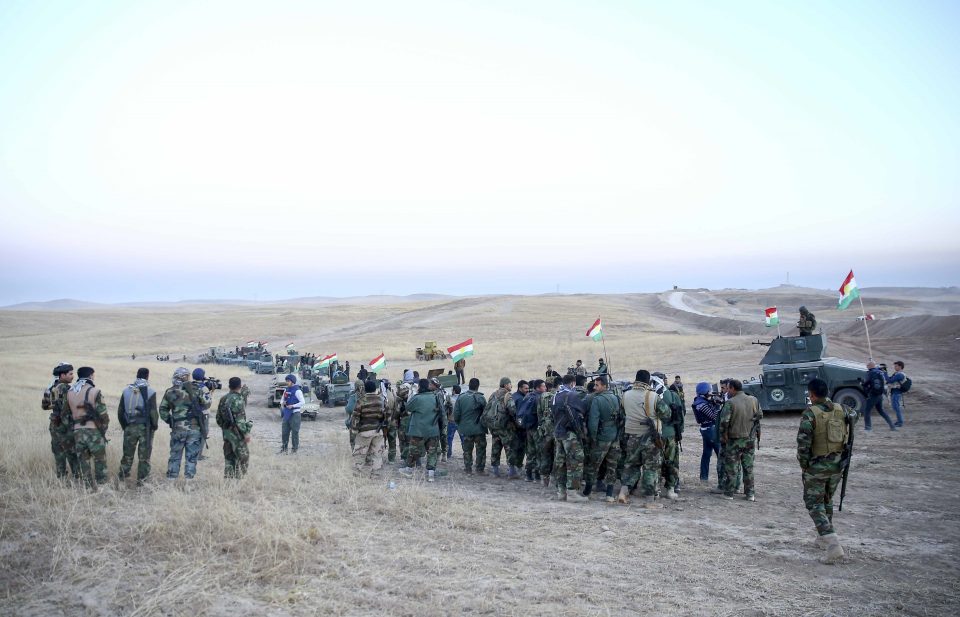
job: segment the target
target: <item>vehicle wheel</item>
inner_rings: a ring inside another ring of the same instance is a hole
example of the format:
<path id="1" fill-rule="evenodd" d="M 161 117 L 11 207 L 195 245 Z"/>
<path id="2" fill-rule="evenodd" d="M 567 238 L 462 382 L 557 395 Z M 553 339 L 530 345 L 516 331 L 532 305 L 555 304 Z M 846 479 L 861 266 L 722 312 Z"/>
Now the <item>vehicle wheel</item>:
<path id="1" fill-rule="evenodd" d="M 833 401 L 861 413 L 863 412 L 865 405 L 865 397 L 861 392 L 853 388 L 843 388 L 834 393 Z"/>

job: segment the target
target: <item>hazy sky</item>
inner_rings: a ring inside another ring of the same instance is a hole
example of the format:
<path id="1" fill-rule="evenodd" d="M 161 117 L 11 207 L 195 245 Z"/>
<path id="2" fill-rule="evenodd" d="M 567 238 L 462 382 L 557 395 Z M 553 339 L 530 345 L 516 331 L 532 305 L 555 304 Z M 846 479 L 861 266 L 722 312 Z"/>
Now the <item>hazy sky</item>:
<path id="1" fill-rule="evenodd" d="M 852 266 L 861 285 L 960 285 L 960 4 L 956 2 L 475 2 L 94 2 L 0 1 L 0 304 L 67 297 L 98 301 L 252 298 L 418 292 L 481 293 L 652 291 L 670 286 L 763 287 L 784 282 L 834 288 Z"/>

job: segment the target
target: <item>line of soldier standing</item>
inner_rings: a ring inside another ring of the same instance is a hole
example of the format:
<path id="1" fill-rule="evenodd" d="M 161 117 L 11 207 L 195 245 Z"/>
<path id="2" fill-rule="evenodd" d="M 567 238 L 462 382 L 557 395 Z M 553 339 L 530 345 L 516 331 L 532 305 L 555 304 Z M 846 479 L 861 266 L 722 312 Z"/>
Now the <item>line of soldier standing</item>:
<path id="1" fill-rule="evenodd" d="M 182 462 L 187 481 L 195 476 L 197 463 L 208 436 L 208 413 L 212 403 L 211 388 L 219 387 L 219 383 L 207 379 L 202 368 L 190 370 L 180 367 L 173 372 L 172 386 L 163 393 L 158 406 L 156 391 L 149 384 L 149 368 L 139 368 L 135 381 L 122 390 L 117 410 L 117 419 L 123 431 L 122 456 L 117 476 L 122 483 L 132 476 L 133 461 L 137 458 L 137 486 L 142 485 L 150 473 L 153 439 L 161 419 L 170 426 L 170 450 L 166 477 L 173 481 L 179 477 Z M 106 449 L 110 417 L 101 391 L 95 384 L 95 371 L 91 366 L 76 369 L 77 380 L 74 384 L 74 366 L 62 363 L 53 369 L 53 382 L 44 390 L 41 407 L 49 412 L 49 430 L 57 477 L 68 478 L 68 468 L 74 479 L 83 481 L 91 490 L 107 482 Z M 246 419 L 245 406 L 249 391 L 237 376 L 229 380 L 229 392 L 219 402 L 216 419 L 223 432 L 225 477 L 240 477 L 246 472 L 249 456 L 248 445 L 252 422 Z"/>

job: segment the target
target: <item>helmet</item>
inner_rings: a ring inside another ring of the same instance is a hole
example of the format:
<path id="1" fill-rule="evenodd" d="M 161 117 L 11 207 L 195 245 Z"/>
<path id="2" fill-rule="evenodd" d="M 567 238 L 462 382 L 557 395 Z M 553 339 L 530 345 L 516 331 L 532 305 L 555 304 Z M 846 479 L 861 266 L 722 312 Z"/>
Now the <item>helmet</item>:
<path id="1" fill-rule="evenodd" d="M 179 367 L 173 372 L 173 377 L 174 381 L 187 381 L 190 375 L 190 371 L 184 367 Z"/>
<path id="2" fill-rule="evenodd" d="M 799 312 L 802 313 L 807 313 L 808 311 L 808 309 L 804 306 L 800 306 L 799 308 Z"/>
<path id="3" fill-rule="evenodd" d="M 702 396 L 709 393 L 711 389 L 710 385 L 706 382 L 699 382 L 696 386 L 696 394 Z"/>
<path id="4" fill-rule="evenodd" d="M 204 369 L 198 367 L 193 370 L 192 375 L 193 380 L 198 381 L 203 381 L 205 378 L 205 373 Z"/>

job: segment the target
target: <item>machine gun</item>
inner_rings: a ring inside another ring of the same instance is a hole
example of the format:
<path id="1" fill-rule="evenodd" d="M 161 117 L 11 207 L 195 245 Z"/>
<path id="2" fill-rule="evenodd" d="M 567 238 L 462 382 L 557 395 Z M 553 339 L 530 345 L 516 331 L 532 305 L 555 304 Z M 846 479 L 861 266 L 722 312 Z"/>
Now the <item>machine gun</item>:
<path id="1" fill-rule="evenodd" d="M 756 341 L 752 341 L 751 344 L 753 345 L 757 345 L 769 347 L 771 344 L 771 342 L 766 342 L 760 341 L 759 339 Z"/>

